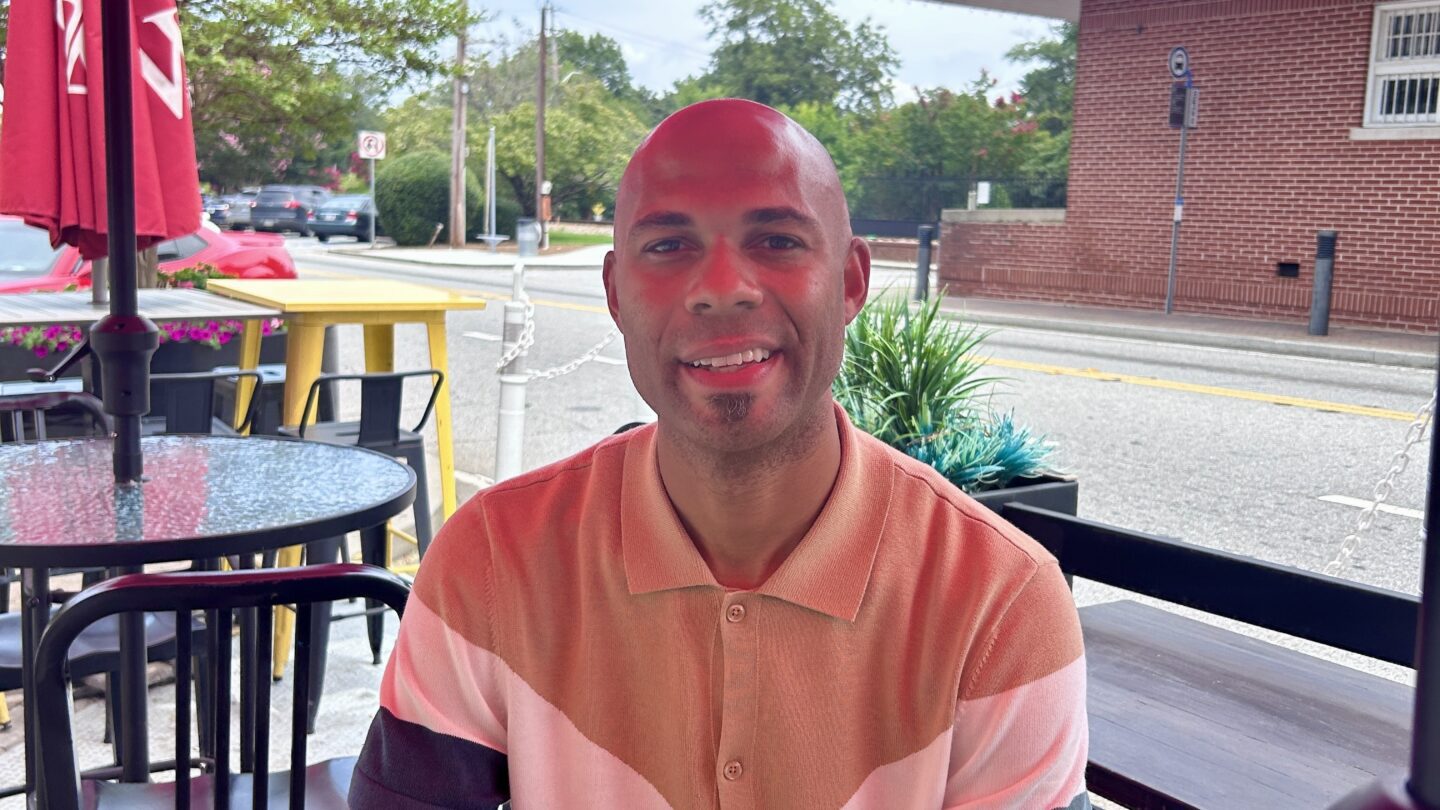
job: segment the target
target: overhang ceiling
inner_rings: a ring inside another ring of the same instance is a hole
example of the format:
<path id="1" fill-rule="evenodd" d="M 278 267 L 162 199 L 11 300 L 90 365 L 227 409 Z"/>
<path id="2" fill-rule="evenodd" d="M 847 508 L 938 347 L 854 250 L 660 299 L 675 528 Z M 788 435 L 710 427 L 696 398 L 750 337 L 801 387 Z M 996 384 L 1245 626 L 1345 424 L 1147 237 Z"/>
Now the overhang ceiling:
<path id="1" fill-rule="evenodd" d="M 930 0 L 928 1 L 960 6 L 965 6 L 1065 20 L 1073 22 L 1078 21 L 1081 0 Z"/>

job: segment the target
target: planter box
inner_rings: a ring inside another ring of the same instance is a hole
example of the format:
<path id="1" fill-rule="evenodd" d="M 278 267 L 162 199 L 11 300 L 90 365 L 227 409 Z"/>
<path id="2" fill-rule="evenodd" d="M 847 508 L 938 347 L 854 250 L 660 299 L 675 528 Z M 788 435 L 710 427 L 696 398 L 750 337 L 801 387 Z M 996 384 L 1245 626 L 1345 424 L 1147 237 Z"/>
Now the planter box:
<path id="1" fill-rule="evenodd" d="M 1078 502 L 1078 481 L 1072 477 L 1047 475 L 1033 478 L 1016 479 L 1016 483 L 1006 488 L 979 493 L 971 496 L 978 502 L 1003 516 L 1003 504 L 1014 502 L 1071 515 L 1077 514 Z"/>
<path id="2" fill-rule="evenodd" d="M 60 360 L 63 354 L 52 354 L 40 358 L 31 350 L 7 344 L 0 346 L 0 382 L 28 380 L 27 370 L 31 368 L 49 368 Z M 81 377 L 83 363 L 71 367 L 62 377 Z"/>

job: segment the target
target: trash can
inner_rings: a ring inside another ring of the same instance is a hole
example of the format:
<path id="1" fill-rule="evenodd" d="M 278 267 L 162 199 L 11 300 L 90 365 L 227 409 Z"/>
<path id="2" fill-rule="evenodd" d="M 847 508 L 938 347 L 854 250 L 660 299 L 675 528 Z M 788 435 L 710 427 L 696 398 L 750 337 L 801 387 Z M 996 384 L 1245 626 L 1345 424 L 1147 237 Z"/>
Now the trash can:
<path id="1" fill-rule="evenodd" d="M 538 255 L 539 250 L 540 234 L 538 222 L 532 218 L 518 218 L 516 227 L 518 252 L 519 257 L 532 257 Z"/>

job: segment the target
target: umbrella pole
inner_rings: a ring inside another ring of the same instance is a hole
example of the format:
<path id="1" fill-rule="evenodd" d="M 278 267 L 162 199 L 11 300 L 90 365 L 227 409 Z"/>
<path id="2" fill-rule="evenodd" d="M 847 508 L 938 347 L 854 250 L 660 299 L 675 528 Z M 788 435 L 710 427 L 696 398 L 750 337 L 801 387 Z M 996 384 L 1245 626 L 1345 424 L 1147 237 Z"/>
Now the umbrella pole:
<path id="1" fill-rule="evenodd" d="M 105 0 L 101 5 L 107 188 L 109 266 L 111 285 L 111 312 L 91 328 L 91 344 L 101 366 L 105 410 L 115 417 L 114 473 L 118 484 L 140 482 L 144 463 L 140 448 L 140 417 L 149 411 L 149 361 L 158 345 L 158 328 L 139 313 L 136 272 L 136 235 L 133 114 L 133 81 L 130 0 Z"/>

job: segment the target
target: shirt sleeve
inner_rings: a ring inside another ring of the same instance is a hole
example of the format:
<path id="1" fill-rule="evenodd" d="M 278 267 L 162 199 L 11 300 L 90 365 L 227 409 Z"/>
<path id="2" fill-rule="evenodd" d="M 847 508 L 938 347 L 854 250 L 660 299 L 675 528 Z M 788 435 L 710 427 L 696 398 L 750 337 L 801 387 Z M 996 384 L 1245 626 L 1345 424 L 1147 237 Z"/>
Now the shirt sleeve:
<path id="1" fill-rule="evenodd" d="M 1053 560 L 1041 564 L 1004 611 L 978 654 L 981 660 L 961 687 L 957 705 L 944 807 L 948 810 L 983 810 L 1019 807 L 1090 810 L 1084 779 L 1088 750 L 1085 659 L 1078 616 L 1062 574 Z"/>
<path id="2" fill-rule="evenodd" d="M 510 797 L 507 739 L 506 688 L 508 670 L 496 649 L 490 623 L 490 556 L 478 498 L 452 517 L 434 540 L 418 573 L 381 685 L 380 704 L 359 757 L 349 792 L 350 807 L 360 810 L 403 808 L 477 808 L 493 810 Z"/>

